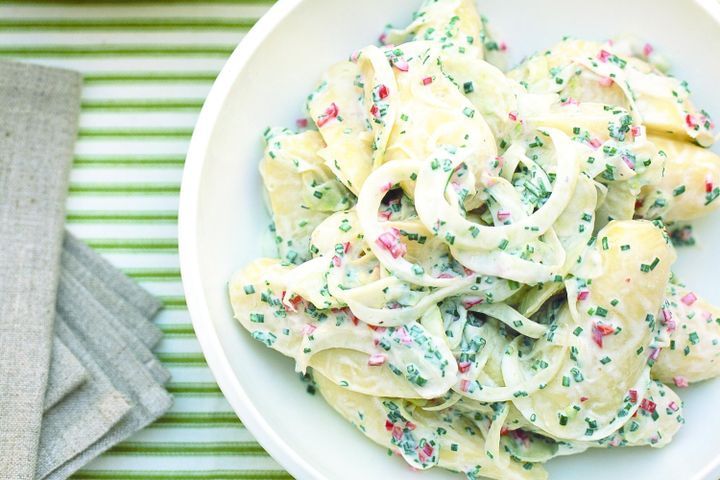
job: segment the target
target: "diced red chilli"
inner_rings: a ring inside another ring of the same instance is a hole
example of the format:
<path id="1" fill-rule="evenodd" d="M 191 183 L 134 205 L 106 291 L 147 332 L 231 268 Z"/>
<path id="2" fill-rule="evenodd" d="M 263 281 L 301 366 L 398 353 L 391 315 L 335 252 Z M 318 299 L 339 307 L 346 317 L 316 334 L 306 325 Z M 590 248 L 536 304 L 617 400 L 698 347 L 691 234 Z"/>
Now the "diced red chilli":
<path id="1" fill-rule="evenodd" d="M 508 427 L 504 426 L 501 429 L 500 435 L 503 436 L 507 436 L 510 431 Z"/>
<path id="2" fill-rule="evenodd" d="M 583 290 L 578 293 L 577 298 L 578 301 L 582 301 L 587 299 L 589 295 L 589 291 L 587 290 Z"/>
<path id="3" fill-rule="evenodd" d="M 444 279 L 455 278 L 455 276 L 447 272 L 441 272 L 437 277 L 437 278 Z"/>
<path id="4" fill-rule="evenodd" d="M 382 33 L 379 37 L 378 39 L 381 44 L 385 44 L 385 42 L 387 38 L 387 33 Z"/>
<path id="5" fill-rule="evenodd" d="M 584 402 L 588 400 L 590 398 L 586 396 L 581 396 L 580 398 L 580 402 Z"/>
<path id="6" fill-rule="evenodd" d="M 312 334 L 316 329 L 317 327 L 314 325 L 310 324 L 306 324 L 303 326 L 302 333 L 304 336 L 308 336 Z"/>
<path id="7" fill-rule="evenodd" d="M 595 138 L 593 138 L 588 141 L 588 143 L 595 149 L 599 148 L 602 144 L 599 139 Z"/>
<path id="8" fill-rule="evenodd" d="M 403 435 L 403 431 L 401 427 L 397 425 L 396 424 L 393 428 L 392 433 L 393 438 L 397 441 L 401 440 Z"/>
<path id="9" fill-rule="evenodd" d="M 634 389 L 630 389 L 629 392 L 629 396 L 628 394 L 631 403 L 636 403 L 638 398 L 638 395 L 636 390 Z"/>
<path id="10" fill-rule="evenodd" d="M 468 310 L 474 306 L 482 303 L 483 301 L 484 300 L 480 297 L 466 297 L 463 301 L 463 305 L 466 310 Z"/>
<path id="11" fill-rule="evenodd" d="M 517 429 L 510 432 L 512 436 L 516 439 L 521 441 L 525 447 L 529 447 L 530 443 L 530 435 L 525 431 L 521 429 Z"/>
<path id="12" fill-rule="evenodd" d="M 371 354 L 368 360 L 368 365 L 371 366 L 379 366 L 383 365 L 386 361 L 387 359 L 386 355 L 379 353 L 375 354 Z"/>
<path id="13" fill-rule="evenodd" d="M 650 353 L 648 357 L 651 360 L 656 361 L 658 358 L 661 351 L 661 348 L 654 348 L 650 350 Z"/>
<path id="14" fill-rule="evenodd" d="M 307 118 L 301 118 L 296 120 L 296 124 L 298 128 L 305 128 L 308 126 L 308 122 Z"/>
<path id="15" fill-rule="evenodd" d="M 601 77 L 601 79 L 599 81 L 600 85 L 604 87 L 610 87 L 613 83 L 613 79 L 609 77 Z"/>
<path id="16" fill-rule="evenodd" d="M 503 52 L 507 51 L 507 47 L 508 49 L 506 42 L 502 41 L 499 44 L 499 50 Z"/>
<path id="17" fill-rule="evenodd" d="M 672 313 L 669 309 L 665 308 L 662 308 L 661 311 L 663 318 L 664 323 L 666 323 L 672 320 Z"/>
<path id="18" fill-rule="evenodd" d="M 689 127 L 694 129 L 694 128 L 698 127 L 697 119 L 696 119 L 694 115 L 688 114 L 687 114 L 685 118 L 685 121 L 688 126 Z"/>
<path id="19" fill-rule="evenodd" d="M 513 111 L 512 111 L 508 113 L 508 118 L 512 121 L 517 121 L 518 115 L 518 113 Z"/>
<path id="20" fill-rule="evenodd" d="M 395 57 L 392 61 L 393 66 L 399 70 L 405 72 L 409 71 L 409 66 L 408 62 L 404 59 L 399 57 Z"/>
<path id="21" fill-rule="evenodd" d="M 348 253 L 351 247 L 351 243 L 349 242 L 344 242 L 342 243 L 343 247 L 343 251 L 344 253 Z"/>
<path id="22" fill-rule="evenodd" d="M 463 271 L 466 276 L 471 276 L 475 274 L 476 273 L 472 270 L 464 266 L 463 267 Z"/>
<path id="23" fill-rule="evenodd" d="M 681 298 L 682 303 L 683 303 L 688 306 L 690 306 L 696 302 L 697 298 L 697 297 L 693 292 L 689 292 Z"/>
<path id="24" fill-rule="evenodd" d="M 676 386 L 680 388 L 685 388 L 689 386 L 689 383 L 686 377 L 682 376 L 675 376 L 674 378 L 673 376 L 673 381 Z"/>
<path id="25" fill-rule="evenodd" d="M 576 99 L 572 97 L 569 97 L 562 101 L 561 105 L 565 106 L 570 105 L 579 105 L 579 103 Z"/>
<path id="26" fill-rule="evenodd" d="M 400 241 L 399 229 L 393 228 L 381 234 L 376 240 L 376 244 L 388 251 L 394 259 L 400 257 L 407 253 L 407 246 Z"/>
<path id="27" fill-rule="evenodd" d="M 671 401 L 670 403 L 669 401 L 668 407 L 671 411 L 676 412 L 679 410 L 679 407 L 675 401 Z"/>
<path id="28" fill-rule="evenodd" d="M 623 162 L 632 170 L 635 170 L 635 165 L 629 157 L 623 155 L 622 158 Z"/>
<path id="29" fill-rule="evenodd" d="M 469 370 L 471 366 L 471 362 L 465 361 L 463 362 L 459 362 L 458 365 L 458 369 L 460 373 L 465 373 Z"/>
<path id="30" fill-rule="evenodd" d="M 378 216 L 383 219 L 385 220 L 389 220 L 390 219 L 392 215 L 392 211 L 388 210 L 384 210 L 386 211 L 382 211 L 378 212 Z"/>
<path id="31" fill-rule="evenodd" d="M 407 421 L 406 424 L 406 428 L 411 431 L 416 429 L 416 425 L 412 422 L 411 421 Z"/>
<path id="32" fill-rule="evenodd" d="M 336 255 L 332 258 L 333 265 L 336 267 L 340 267 L 342 263 L 342 261 L 340 257 Z"/>
<path id="33" fill-rule="evenodd" d="M 598 53 L 597 58 L 601 61 L 606 63 L 609 57 L 610 59 L 611 53 L 603 49 Z"/>
<path id="34" fill-rule="evenodd" d="M 380 111 L 379 107 L 375 104 L 373 104 L 370 110 L 370 112 L 373 117 L 378 118 L 380 117 Z"/>
<path id="35" fill-rule="evenodd" d="M 317 119 L 317 124 L 319 128 L 323 126 L 332 119 L 336 118 L 339 114 L 339 110 L 336 104 L 334 102 L 329 106 L 328 106 L 324 113 Z"/>
<path id="36" fill-rule="evenodd" d="M 428 456 L 428 457 L 432 456 L 434 450 L 432 446 L 428 443 L 425 443 L 422 450 L 424 454 Z"/>
<path id="37" fill-rule="evenodd" d="M 656 403 L 652 401 L 647 399 L 643 399 L 640 404 L 640 408 L 648 412 L 648 413 L 652 413 L 655 411 L 656 407 Z"/>
<path id="38" fill-rule="evenodd" d="M 385 429 L 388 431 L 392 431 L 394 427 L 394 424 L 388 420 L 386 420 L 385 425 Z"/>
<path id="39" fill-rule="evenodd" d="M 649 43 L 645 43 L 645 44 L 643 47 L 643 55 L 646 57 L 648 57 L 653 53 L 654 49 Z"/>
<path id="40" fill-rule="evenodd" d="M 468 392 L 471 383 L 470 380 L 464 379 L 460 381 L 460 390 L 464 392 Z"/>
<path id="41" fill-rule="evenodd" d="M 713 191 L 713 186 L 714 188 L 712 175 L 708 174 L 707 174 L 705 178 L 705 189 L 706 193 L 709 193 Z"/>
<path id="42" fill-rule="evenodd" d="M 426 85 L 430 85 L 433 81 L 432 77 L 429 76 L 422 79 L 422 81 L 423 85 L 428 86 Z"/>
<path id="43" fill-rule="evenodd" d="M 631 129 L 631 135 L 634 137 L 638 137 L 644 135 L 645 131 L 645 127 L 641 125 L 637 126 L 633 126 Z"/>
<path id="44" fill-rule="evenodd" d="M 409 336 L 404 328 L 400 328 L 402 329 L 396 330 L 396 332 L 397 336 L 400 337 L 401 344 L 402 343 L 406 345 L 411 345 L 413 342 L 412 338 Z"/>
<path id="45" fill-rule="evenodd" d="M 380 99 L 384 99 L 389 96 L 389 91 L 387 86 L 383 84 L 380 84 L 378 88 L 378 95 Z"/>
<path id="46" fill-rule="evenodd" d="M 615 332 L 615 328 L 608 325 L 594 323 L 592 330 L 592 337 L 595 342 L 599 347 L 603 348 L 603 337 L 609 335 L 613 334 Z"/>
<path id="47" fill-rule="evenodd" d="M 497 216 L 498 220 L 503 221 L 503 222 L 509 218 L 510 218 L 511 214 L 511 212 L 504 210 L 500 210 L 497 212 Z"/>

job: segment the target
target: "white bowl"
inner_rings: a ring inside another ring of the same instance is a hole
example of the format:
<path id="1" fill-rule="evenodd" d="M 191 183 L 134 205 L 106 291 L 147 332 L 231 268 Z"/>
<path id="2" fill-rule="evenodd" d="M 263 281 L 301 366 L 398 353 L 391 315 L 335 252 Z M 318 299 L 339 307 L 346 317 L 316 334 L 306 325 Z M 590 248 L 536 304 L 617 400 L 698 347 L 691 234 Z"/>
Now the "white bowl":
<path id="1" fill-rule="evenodd" d="M 263 207 L 258 165 L 262 150 L 261 133 L 267 125 L 294 125 L 306 96 L 325 68 L 358 47 L 374 42 L 387 22 L 406 23 L 421 0 L 280 0 L 243 40 L 228 61 L 207 98 L 193 136 L 186 163 L 181 192 L 179 238 L 183 283 L 193 324 L 208 363 L 229 403 L 266 450 L 295 477 L 351 480 L 374 478 L 415 479 L 462 478 L 458 475 L 437 469 L 419 475 L 364 437 L 319 398 L 307 394 L 290 360 L 254 341 L 233 318 L 225 287 L 232 272 L 261 254 L 261 240 L 270 220 Z M 481 8 L 509 43 L 514 62 L 530 52 L 551 45 L 565 35 L 602 39 L 631 32 L 649 41 L 672 61 L 675 73 L 689 81 L 697 101 L 720 119 L 720 95 L 716 94 L 720 70 L 720 5 L 713 0 L 700 1 L 608 0 L 586 1 L 566 0 L 481 0 Z M 710 381 L 681 392 L 686 404 L 687 423 L 670 446 L 661 450 L 647 448 L 598 450 L 583 455 L 556 459 L 547 464 L 552 479 L 575 479 L 581 474 L 585 480 L 612 478 L 655 479 L 679 478 L 716 479 L 720 471 L 720 445 L 716 439 L 720 426 L 720 381 Z M 720 237 L 720 221 L 712 219 L 695 226 L 701 247 L 682 250 L 677 270 L 692 287 L 715 302 L 720 302 L 717 280 L 720 258 L 710 240 Z"/>

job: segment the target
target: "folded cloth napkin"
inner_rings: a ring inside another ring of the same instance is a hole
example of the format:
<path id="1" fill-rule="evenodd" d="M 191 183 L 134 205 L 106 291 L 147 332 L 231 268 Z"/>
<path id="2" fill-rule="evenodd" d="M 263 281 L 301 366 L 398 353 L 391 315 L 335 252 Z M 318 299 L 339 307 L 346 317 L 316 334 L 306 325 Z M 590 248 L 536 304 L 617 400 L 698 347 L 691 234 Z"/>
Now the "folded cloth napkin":
<path id="1" fill-rule="evenodd" d="M 52 343 L 52 336 L 63 233 L 65 199 L 79 112 L 81 77 L 74 72 L 3 62 L 0 66 L 0 474 L 3 478 L 24 479 L 34 477 Z"/>
<path id="2" fill-rule="evenodd" d="M 0 479 L 64 479 L 98 455 L 153 421 L 170 408 L 171 398 L 163 386 L 170 376 L 150 350 L 161 339 L 161 331 L 150 321 L 162 304 L 80 241 L 66 233 L 63 239 L 64 204 L 79 110 L 80 77 L 72 72 L 0 61 Z"/>

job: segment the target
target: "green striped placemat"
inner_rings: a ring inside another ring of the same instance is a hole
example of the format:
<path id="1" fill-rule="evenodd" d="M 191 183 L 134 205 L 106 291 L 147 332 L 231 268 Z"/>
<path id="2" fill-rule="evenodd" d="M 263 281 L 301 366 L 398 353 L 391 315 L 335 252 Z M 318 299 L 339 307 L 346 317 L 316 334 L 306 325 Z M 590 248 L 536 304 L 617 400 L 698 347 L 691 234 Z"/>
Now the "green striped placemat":
<path id="1" fill-rule="evenodd" d="M 150 291 L 162 298 L 167 307 L 156 320 L 165 335 L 156 352 L 173 376 L 168 388 L 177 399 L 171 411 L 150 427 L 95 460 L 72 478 L 81 479 L 243 479 L 270 480 L 291 478 L 256 442 L 231 410 L 210 373 L 192 329 L 181 287 L 177 249 L 177 203 L 184 158 L 195 120 L 213 80 L 236 44 L 273 2 L 269 0 L 241 0 L 79 1 L 0 4 L 0 57 L 77 69 L 85 75 L 80 132 L 71 179 L 67 218 L 69 228 Z"/>

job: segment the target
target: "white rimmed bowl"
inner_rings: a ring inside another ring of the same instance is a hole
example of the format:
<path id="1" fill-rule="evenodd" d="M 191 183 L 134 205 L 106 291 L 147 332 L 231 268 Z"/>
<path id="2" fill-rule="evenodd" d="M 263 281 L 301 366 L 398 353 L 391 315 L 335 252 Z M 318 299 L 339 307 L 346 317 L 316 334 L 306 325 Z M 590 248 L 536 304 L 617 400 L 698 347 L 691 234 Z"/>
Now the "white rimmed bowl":
<path id="1" fill-rule="evenodd" d="M 287 470 L 298 479 L 433 479 L 462 477 L 439 469 L 419 475 L 357 432 L 318 397 L 308 395 L 288 359 L 254 341 L 233 318 L 225 287 L 232 272 L 261 254 L 261 240 L 270 220 L 264 209 L 257 166 L 262 152 L 261 133 L 268 124 L 293 126 L 307 93 L 313 88 L 323 70 L 358 47 L 374 42 L 386 23 L 404 24 L 421 0 L 280 0 L 241 42 L 218 77 L 202 109 L 188 153 L 180 198 L 179 243 L 183 284 L 193 324 L 208 363 L 228 401 L 259 442 Z M 630 33 L 649 41 L 671 60 L 676 74 L 690 81 L 696 101 L 720 118 L 720 96 L 716 88 L 720 72 L 720 4 L 714 0 L 679 1 L 627 0 L 580 1 L 572 0 L 480 0 L 480 7 L 510 46 L 514 61 L 567 35 L 599 39 Z M 720 476 L 720 447 L 716 432 L 720 431 L 720 380 L 695 386 L 680 393 L 685 401 L 687 423 L 671 445 L 660 451 L 648 448 L 597 450 L 578 456 L 556 459 L 547 464 L 552 479 L 604 479 L 608 478 L 712 480 Z M 682 250 L 676 271 L 696 290 L 715 302 L 720 302 L 720 258 L 712 241 L 720 237 L 720 219 L 710 218 L 695 225 L 700 247 Z"/>

